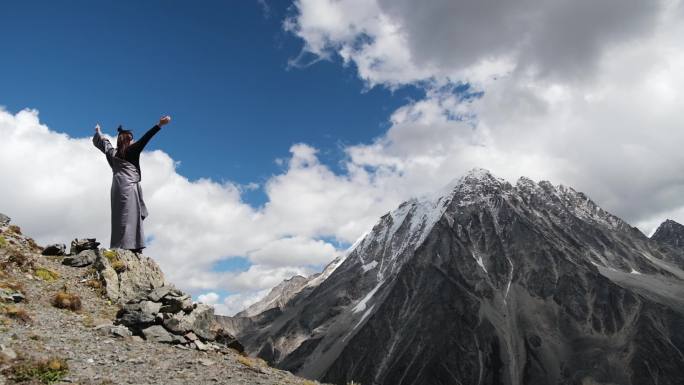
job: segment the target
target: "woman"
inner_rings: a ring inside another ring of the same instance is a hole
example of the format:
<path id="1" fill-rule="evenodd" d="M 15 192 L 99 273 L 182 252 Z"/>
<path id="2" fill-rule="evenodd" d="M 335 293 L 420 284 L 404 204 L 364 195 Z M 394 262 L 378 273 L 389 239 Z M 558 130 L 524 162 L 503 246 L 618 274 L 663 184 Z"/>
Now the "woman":
<path id="1" fill-rule="evenodd" d="M 139 161 L 140 155 L 148 141 L 165 125 L 169 123 L 171 119 L 168 115 L 160 119 L 158 124 L 153 127 L 138 141 L 134 141 L 131 131 L 118 127 L 117 148 L 113 148 L 110 142 L 101 133 L 99 123 L 95 128 L 95 134 L 93 138 L 94 145 L 104 153 L 113 172 L 111 191 L 111 235 L 110 248 L 118 248 L 131 250 L 138 253 L 145 247 L 144 240 L 143 221 L 148 215 L 139 183 L 141 179 L 141 174 Z"/>

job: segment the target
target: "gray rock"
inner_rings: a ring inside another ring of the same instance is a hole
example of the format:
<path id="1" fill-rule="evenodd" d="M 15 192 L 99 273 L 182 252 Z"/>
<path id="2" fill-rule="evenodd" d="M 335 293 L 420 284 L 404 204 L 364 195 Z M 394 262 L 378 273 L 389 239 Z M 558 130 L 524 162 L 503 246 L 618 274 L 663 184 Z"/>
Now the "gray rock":
<path id="1" fill-rule="evenodd" d="M 160 303 L 151 301 L 142 301 L 137 304 L 141 307 L 140 308 L 144 313 L 156 316 L 160 311 L 161 305 Z"/>
<path id="2" fill-rule="evenodd" d="M 49 256 L 61 256 L 65 255 L 66 249 L 66 245 L 64 244 L 50 244 L 43 249 L 42 254 L 42 255 Z"/>
<path id="3" fill-rule="evenodd" d="M 71 255 L 66 257 L 62 260 L 62 264 L 73 267 L 85 267 L 90 265 L 94 263 L 98 256 L 98 250 L 92 250 L 84 250 L 80 252 L 76 255 Z"/>
<path id="4" fill-rule="evenodd" d="M 151 258 L 141 255 L 139 256 L 129 250 L 115 249 L 113 250 L 101 250 L 93 266 L 97 271 L 104 285 L 107 297 L 114 302 L 124 303 L 145 298 L 156 289 L 167 286 L 162 272 L 158 265 Z M 126 267 L 123 269 L 116 270 L 117 265 Z"/>
<path id="5" fill-rule="evenodd" d="M 191 313 L 187 314 L 181 312 L 174 314 L 172 318 L 164 321 L 164 326 L 169 330 L 176 334 L 184 334 L 189 332 L 193 332 L 198 336 L 204 340 L 213 340 L 216 336 L 217 324 L 214 317 L 214 308 L 200 303 Z"/>
<path id="6" fill-rule="evenodd" d="M 139 303 L 130 303 L 123 306 L 121 310 L 117 314 L 117 321 L 121 324 L 133 329 L 141 329 L 154 323 L 161 304 L 149 301 L 143 301 Z"/>
<path id="7" fill-rule="evenodd" d="M 10 302 L 17 303 L 25 301 L 25 297 L 21 292 L 15 291 L 10 289 L 0 288 L 0 300 L 1 300 L 5 302 Z"/>
<path id="8" fill-rule="evenodd" d="M 203 351 L 207 351 L 209 350 L 208 346 L 199 340 L 194 340 L 193 343 L 197 349 L 198 350 Z"/>
<path id="9" fill-rule="evenodd" d="M 161 311 L 165 313 L 177 313 L 183 311 L 187 313 L 191 312 L 193 309 L 193 303 L 191 297 L 187 294 L 179 296 L 174 296 L 169 294 L 161 299 L 162 305 Z"/>
<path id="10" fill-rule="evenodd" d="M 92 250 L 97 249 L 100 244 L 95 238 L 85 238 L 83 239 L 75 239 L 71 242 L 70 249 L 70 255 L 76 255 L 85 250 Z"/>
<path id="11" fill-rule="evenodd" d="M 11 361 L 17 359 L 18 356 L 16 352 L 12 349 L 3 345 L 0 345 L 0 355 L 3 356 L 5 362 L 7 361 Z"/>
<path id="12" fill-rule="evenodd" d="M 148 299 L 155 302 L 160 302 L 162 298 L 168 294 L 175 289 L 172 285 L 167 285 L 165 286 L 159 287 L 151 291 L 147 296 Z"/>
<path id="13" fill-rule="evenodd" d="M 185 338 L 190 341 L 194 341 L 198 340 L 198 337 L 192 332 L 190 332 L 184 335 Z"/>
<path id="14" fill-rule="evenodd" d="M 122 338 L 131 337 L 132 333 L 128 328 L 122 325 L 102 324 L 95 327 L 94 329 L 100 332 L 105 335 L 109 335 Z"/>
<path id="15" fill-rule="evenodd" d="M 11 218 L 4 214 L 0 213 L 0 225 L 7 225 L 11 222 Z"/>
<path id="16" fill-rule="evenodd" d="M 160 325 L 154 325 L 142 330 L 142 333 L 146 340 L 156 342 L 174 344 L 178 344 L 187 342 L 182 336 L 178 336 L 170 333 Z"/>

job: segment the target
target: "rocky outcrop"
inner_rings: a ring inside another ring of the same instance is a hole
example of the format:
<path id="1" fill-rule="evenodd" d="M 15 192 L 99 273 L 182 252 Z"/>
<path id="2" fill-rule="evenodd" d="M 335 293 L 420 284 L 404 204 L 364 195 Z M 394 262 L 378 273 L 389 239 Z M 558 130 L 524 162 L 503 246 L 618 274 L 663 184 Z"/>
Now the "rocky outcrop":
<path id="1" fill-rule="evenodd" d="M 513 185 L 482 170 L 474 170 L 435 196 L 408 201 L 381 218 L 377 225 L 322 277 L 313 278 L 281 308 L 273 308 L 255 316 L 233 318 L 231 325 L 247 351 L 300 375 L 343 385 L 352 380 L 365 384 L 420 385 L 443 384 L 533 385 L 552 384 L 684 384 L 684 272 L 671 262 L 670 248 L 663 248 L 624 221 L 600 208 L 585 195 L 568 187 L 522 178 Z"/>
<path id="2" fill-rule="evenodd" d="M 146 297 L 152 291 L 168 285 L 165 280 L 163 273 L 155 261 L 146 256 L 137 254 L 129 250 L 115 249 L 110 250 L 102 249 L 98 254 L 94 264 L 96 270 L 103 283 L 106 295 L 110 300 L 123 304 Z"/>
<path id="3" fill-rule="evenodd" d="M 127 250 L 115 249 L 110 250 L 102 249 L 96 255 L 94 266 L 105 290 L 105 294 L 110 300 L 120 303 L 122 307 L 117 314 L 115 324 L 125 326 L 133 334 L 153 341 L 180 345 L 205 350 L 218 350 L 228 348 L 243 351 L 243 347 L 231 334 L 224 330 L 216 320 L 213 307 L 203 304 L 195 304 L 190 296 L 166 282 L 163 273 L 157 264 L 150 258 Z M 78 253 L 80 255 L 90 250 Z"/>
<path id="4" fill-rule="evenodd" d="M 0 225 L 7 225 L 11 222 L 11 218 L 4 214 L 0 213 Z"/>
<path id="5" fill-rule="evenodd" d="M 218 329 L 214 341 L 204 341 L 192 332 L 182 336 L 171 333 L 157 322 L 134 335 L 128 327 L 113 322 L 119 305 L 107 300 L 92 268 L 76 268 L 64 265 L 59 258 L 45 258 L 29 237 L 8 226 L 0 225 L 0 365 L 0 384 L 36 384 L 43 383 L 183 385 L 190 384 L 277 385 L 310 383 L 287 372 L 268 367 L 263 361 L 242 355 L 231 339 Z M 55 307 L 56 297 L 67 289 L 72 298 L 80 298 L 84 307 L 76 313 Z M 152 292 L 146 300 L 159 303 L 144 309 L 154 312 L 156 307 L 163 313 L 161 303 L 171 287 Z M 187 295 L 179 291 L 174 297 L 182 298 Z M 17 303 L 18 293 L 24 298 Z M 50 271 L 50 277 L 41 273 Z"/>

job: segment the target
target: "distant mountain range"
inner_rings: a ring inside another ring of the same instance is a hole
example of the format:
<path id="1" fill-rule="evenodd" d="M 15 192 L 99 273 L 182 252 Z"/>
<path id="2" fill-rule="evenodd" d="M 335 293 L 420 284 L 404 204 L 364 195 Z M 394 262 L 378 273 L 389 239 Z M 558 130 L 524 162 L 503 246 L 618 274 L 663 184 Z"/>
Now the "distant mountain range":
<path id="1" fill-rule="evenodd" d="M 568 187 L 522 178 L 514 185 L 477 168 L 433 196 L 408 201 L 382 217 L 372 230 L 320 274 L 309 278 L 295 277 L 278 286 L 262 301 L 234 317 L 225 317 L 220 320 L 251 352 L 282 368 L 303 376 L 337 384 L 353 381 L 366 385 L 506 384 L 511 385 L 588 384 L 684 384 L 684 226 L 669 220 L 663 223 L 651 239 L 619 218 L 603 210 L 582 193 Z"/>

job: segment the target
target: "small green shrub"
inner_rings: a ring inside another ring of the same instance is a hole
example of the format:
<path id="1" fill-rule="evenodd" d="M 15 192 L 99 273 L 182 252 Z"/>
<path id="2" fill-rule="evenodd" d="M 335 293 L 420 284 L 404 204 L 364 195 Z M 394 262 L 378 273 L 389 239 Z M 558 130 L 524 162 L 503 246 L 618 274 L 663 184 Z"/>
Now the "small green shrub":
<path id="1" fill-rule="evenodd" d="M 22 382 L 37 381 L 46 384 L 53 384 L 61 381 L 67 374 L 69 369 L 66 361 L 60 358 L 52 358 L 43 361 L 31 360 L 24 360 L 14 365 L 4 371 L 6 375 L 15 382 Z"/>
<path id="2" fill-rule="evenodd" d="M 58 273 L 43 267 L 37 267 L 34 272 L 34 275 L 44 281 L 48 282 L 52 282 L 60 278 L 60 276 Z"/>
<path id="3" fill-rule="evenodd" d="M 118 273 L 120 273 L 126 270 L 126 266 L 124 262 L 119 258 L 117 252 L 113 250 L 104 250 L 103 255 L 107 258 L 110 263 L 111 267 Z"/>
<path id="4" fill-rule="evenodd" d="M 2 236 L 0 234 L 0 247 L 4 247 L 8 244 L 7 243 L 6 239 Z"/>

